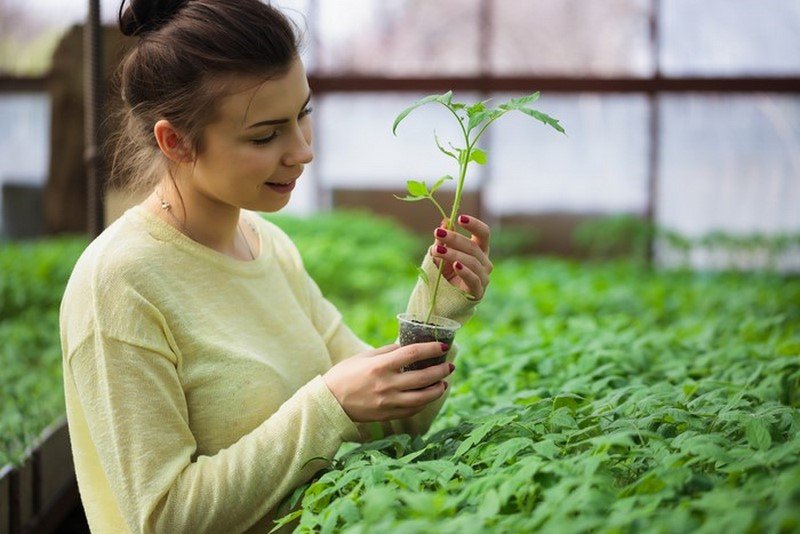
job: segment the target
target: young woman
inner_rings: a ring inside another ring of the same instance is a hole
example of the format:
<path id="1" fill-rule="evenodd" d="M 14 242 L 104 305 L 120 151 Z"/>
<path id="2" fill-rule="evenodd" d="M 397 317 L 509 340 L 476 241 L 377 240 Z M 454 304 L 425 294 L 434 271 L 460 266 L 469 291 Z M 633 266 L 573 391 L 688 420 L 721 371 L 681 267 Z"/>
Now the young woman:
<path id="1" fill-rule="evenodd" d="M 60 310 L 66 404 L 77 476 L 84 507 L 93 532 L 236 532 L 269 530 L 282 499 L 326 464 L 344 441 L 364 441 L 383 432 L 423 433 L 440 409 L 454 366 L 450 362 L 415 371 L 400 372 L 408 363 L 441 355 L 447 348 L 438 343 L 372 348 L 356 337 L 304 270 L 298 251 L 286 234 L 254 213 L 280 211 L 312 156 L 311 94 L 298 53 L 298 34 L 282 14 L 257 0 L 141 1 L 120 7 L 120 30 L 140 38 L 123 62 L 120 83 L 128 121 L 114 160 L 135 180 L 133 185 L 153 192 L 105 230 L 83 253 L 68 283 Z M 484 293 L 492 266 L 488 258 L 489 228 L 479 220 L 464 215 L 458 222 L 472 238 L 435 228 L 435 240 L 422 265 L 432 274 L 441 260 L 449 282 L 437 302 L 437 313 L 465 322 Z M 411 293 L 409 312 L 427 309 L 428 289 L 420 285 Z"/>

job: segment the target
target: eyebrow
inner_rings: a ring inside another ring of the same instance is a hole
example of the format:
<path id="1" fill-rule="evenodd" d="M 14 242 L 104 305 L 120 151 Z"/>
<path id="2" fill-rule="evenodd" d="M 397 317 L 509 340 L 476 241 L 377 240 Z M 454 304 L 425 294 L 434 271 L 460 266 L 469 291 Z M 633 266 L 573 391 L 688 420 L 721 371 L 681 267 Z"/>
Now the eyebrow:
<path id="1" fill-rule="evenodd" d="M 277 119 L 260 121 L 250 125 L 245 129 L 250 129 L 255 128 L 260 126 L 271 125 L 283 124 L 289 122 L 289 119 L 285 118 L 281 119 Z M 301 111 L 306 108 L 310 101 L 312 96 L 310 91 L 309 94 L 302 107 L 301 106 Z"/>

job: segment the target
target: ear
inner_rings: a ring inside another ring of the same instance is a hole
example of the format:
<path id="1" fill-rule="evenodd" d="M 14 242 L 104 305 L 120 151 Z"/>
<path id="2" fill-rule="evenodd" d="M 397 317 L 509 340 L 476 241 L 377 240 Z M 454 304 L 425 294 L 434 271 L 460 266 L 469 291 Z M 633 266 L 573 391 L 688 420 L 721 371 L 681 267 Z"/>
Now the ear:
<path id="1" fill-rule="evenodd" d="M 182 136 L 180 132 L 167 120 L 162 119 L 156 122 L 154 126 L 154 135 L 158 145 L 163 154 L 172 161 L 179 163 L 189 162 L 193 160 L 193 153 L 187 142 Z"/>

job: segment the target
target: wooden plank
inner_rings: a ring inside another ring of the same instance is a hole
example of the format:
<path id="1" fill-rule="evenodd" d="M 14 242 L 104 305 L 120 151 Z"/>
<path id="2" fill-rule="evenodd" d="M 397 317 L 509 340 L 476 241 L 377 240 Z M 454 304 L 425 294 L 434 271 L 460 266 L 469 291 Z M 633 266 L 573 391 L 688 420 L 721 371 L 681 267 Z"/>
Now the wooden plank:
<path id="1" fill-rule="evenodd" d="M 48 77 L 44 76 L 36 77 L 22 77 L 16 76 L 0 75 L 0 94 L 5 93 L 11 93 L 22 92 L 26 93 L 35 92 L 47 92 Z"/>
<path id="2" fill-rule="evenodd" d="M 39 468 L 39 495 L 42 509 L 47 508 L 63 491 L 65 486 L 74 482 L 74 468 L 67 425 L 64 419 L 48 429 L 43 436 L 43 440 L 39 448 L 40 459 Z"/>
<path id="3" fill-rule="evenodd" d="M 10 534 L 11 532 L 10 514 L 11 482 L 11 474 L 13 470 L 12 466 L 8 465 L 0 469 L 0 534 Z"/>
<path id="4" fill-rule="evenodd" d="M 381 76 L 313 76 L 308 78 L 312 89 L 317 93 L 342 92 L 443 92 L 448 90 L 486 92 L 520 92 L 543 91 L 554 94 L 565 93 L 724 93 L 800 93 L 800 77 L 664 77 L 658 76 L 647 78 L 621 77 L 536 77 L 532 76 L 420 77 L 389 78 Z"/>
<path id="5" fill-rule="evenodd" d="M 15 473 L 17 478 L 17 497 L 16 501 L 18 513 L 19 526 L 29 524 L 34 517 L 36 512 L 34 508 L 35 494 L 34 484 L 35 482 L 33 458 L 28 458 L 23 465 L 16 469 Z"/>

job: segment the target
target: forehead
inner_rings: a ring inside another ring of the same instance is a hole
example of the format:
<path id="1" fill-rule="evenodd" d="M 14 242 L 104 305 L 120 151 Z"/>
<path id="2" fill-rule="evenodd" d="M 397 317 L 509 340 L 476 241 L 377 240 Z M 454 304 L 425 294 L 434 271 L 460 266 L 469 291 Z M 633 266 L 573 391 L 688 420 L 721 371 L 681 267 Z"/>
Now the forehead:
<path id="1" fill-rule="evenodd" d="M 265 80 L 263 78 L 248 76 L 234 76 L 226 81 L 227 89 L 219 104 L 217 119 L 219 125 L 239 130 L 255 122 L 273 119 L 291 118 L 299 112 L 309 93 L 309 88 L 304 67 L 300 60 L 295 60 L 287 73 L 281 76 Z"/>

